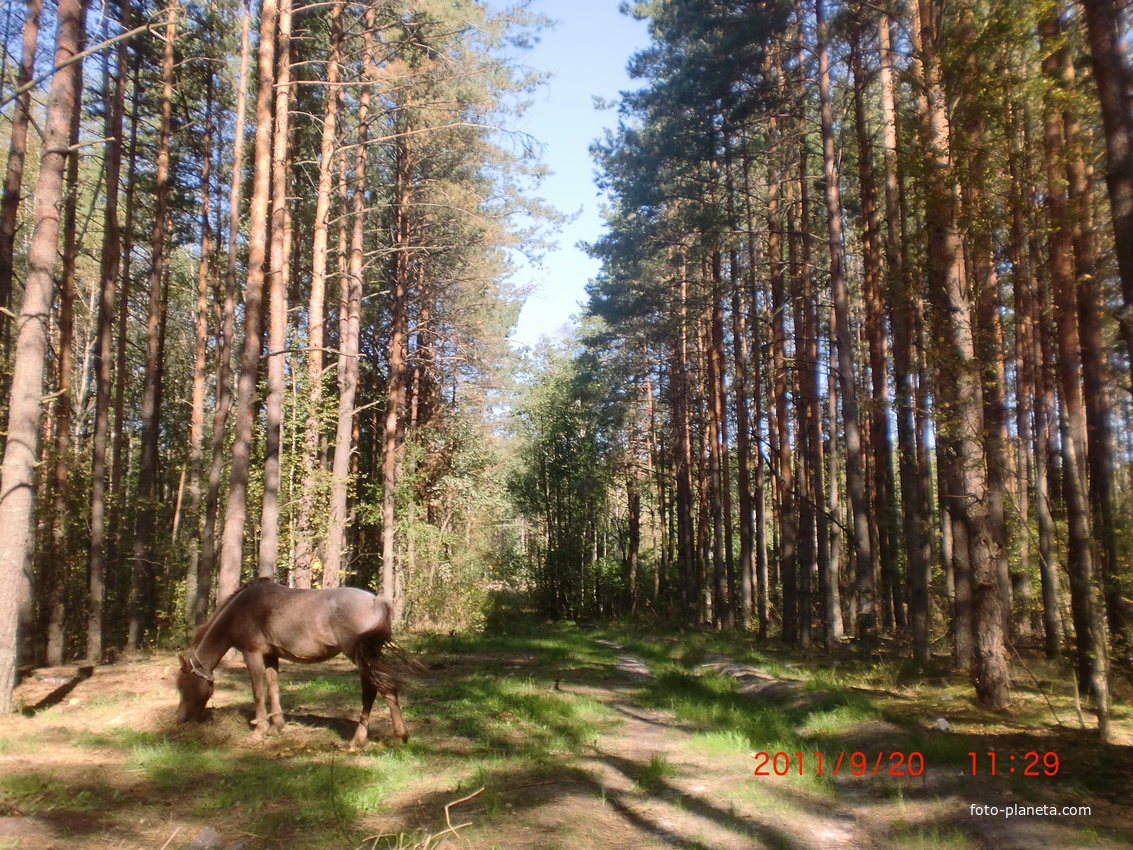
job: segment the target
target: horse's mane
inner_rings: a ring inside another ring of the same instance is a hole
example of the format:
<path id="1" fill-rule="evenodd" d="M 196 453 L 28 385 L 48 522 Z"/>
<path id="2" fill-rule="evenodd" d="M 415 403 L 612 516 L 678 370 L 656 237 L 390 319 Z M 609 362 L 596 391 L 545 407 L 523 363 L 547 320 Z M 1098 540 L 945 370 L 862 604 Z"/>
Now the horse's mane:
<path id="1" fill-rule="evenodd" d="M 195 648 L 203 639 L 205 635 L 213 624 L 217 619 L 239 595 L 249 587 L 258 582 L 271 580 L 262 577 L 258 577 L 240 587 L 234 592 L 221 604 L 207 621 L 198 627 L 190 643 L 189 648 Z"/>

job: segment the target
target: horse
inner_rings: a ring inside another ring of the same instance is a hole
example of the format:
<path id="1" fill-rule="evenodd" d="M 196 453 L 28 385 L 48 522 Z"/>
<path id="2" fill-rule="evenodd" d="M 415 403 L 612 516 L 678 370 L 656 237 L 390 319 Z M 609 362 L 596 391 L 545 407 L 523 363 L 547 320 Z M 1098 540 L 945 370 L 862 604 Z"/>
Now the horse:
<path id="1" fill-rule="evenodd" d="M 397 681 L 382 660 L 382 647 L 391 640 L 392 601 L 355 587 L 314 590 L 289 588 L 260 577 L 236 590 L 195 634 L 187 652 L 180 657 L 178 722 L 202 720 L 214 687 L 213 672 L 230 647 L 241 651 L 249 674 L 255 705 L 253 736 L 259 740 L 266 732 L 277 733 L 285 726 L 279 698 L 278 666 L 280 657 L 299 663 L 320 663 L 341 653 L 352 659 L 361 671 L 362 711 L 350 747 L 359 749 L 367 742 L 369 717 L 376 694 L 380 692 L 389 708 L 395 739 L 409 740 L 399 705 Z M 266 712 L 264 702 L 265 678 L 271 710 Z"/>

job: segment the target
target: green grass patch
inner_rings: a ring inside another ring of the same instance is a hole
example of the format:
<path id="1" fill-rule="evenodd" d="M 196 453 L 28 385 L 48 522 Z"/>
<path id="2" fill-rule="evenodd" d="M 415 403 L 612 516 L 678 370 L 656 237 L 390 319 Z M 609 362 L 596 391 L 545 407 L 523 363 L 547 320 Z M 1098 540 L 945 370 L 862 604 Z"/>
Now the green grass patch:
<path id="1" fill-rule="evenodd" d="M 443 725 L 452 733 L 467 739 L 474 753 L 485 755 L 504 753 L 527 760 L 547 759 L 561 753 L 576 753 L 596 740 L 603 725 L 609 722 L 613 712 L 594 699 L 583 695 L 553 690 L 549 684 L 530 678 L 507 678 L 478 673 L 463 678 L 426 684 L 414 697 L 407 710 L 410 717 L 420 716 Z"/>
<path id="2" fill-rule="evenodd" d="M 649 794 L 659 793 L 665 786 L 665 781 L 676 774 L 676 768 L 669 763 L 664 753 L 654 753 L 649 755 L 649 759 L 637 777 L 637 784 L 639 788 Z"/>
<path id="3" fill-rule="evenodd" d="M 81 814 L 91 814 L 105 810 L 107 801 L 118 799 L 118 791 L 102 783 L 83 779 L 76 782 L 61 781 L 50 775 L 37 771 L 0 776 L 0 811 L 14 811 L 23 814 L 35 814 L 48 811 L 61 810 Z"/>
<path id="4" fill-rule="evenodd" d="M 749 752 L 751 748 L 746 737 L 733 730 L 712 731 L 694 733 L 694 740 L 698 748 L 706 753 L 714 755 L 732 755 Z"/>
<path id="5" fill-rule="evenodd" d="M 959 830 L 934 825 L 930 827 L 913 829 L 909 828 L 898 830 L 892 837 L 893 847 L 899 850 L 967 850 L 972 846 L 967 837 Z"/>
<path id="6" fill-rule="evenodd" d="M 649 759 L 636 778 L 636 785 L 647 794 L 657 794 L 662 790 L 667 780 L 676 774 L 676 770 L 664 754 L 655 752 L 650 755 Z"/>
<path id="7" fill-rule="evenodd" d="M 322 700 L 330 696 L 344 696 L 357 699 L 360 692 L 359 678 L 355 675 L 348 679 L 342 678 L 319 677 L 303 681 L 291 682 L 285 685 L 283 689 L 291 697 L 298 697 L 303 700 L 316 701 Z"/>

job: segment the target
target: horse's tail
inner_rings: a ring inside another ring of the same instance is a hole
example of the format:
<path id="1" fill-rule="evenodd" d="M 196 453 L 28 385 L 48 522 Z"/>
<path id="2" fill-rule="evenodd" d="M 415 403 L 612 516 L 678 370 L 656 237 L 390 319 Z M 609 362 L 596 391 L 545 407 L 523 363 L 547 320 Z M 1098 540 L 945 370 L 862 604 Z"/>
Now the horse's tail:
<path id="1" fill-rule="evenodd" d="M 392 631 L 391 624 L 393 612 L 392 605 L 387 598 L 379 598 L 378 603 L 381 607 L 383 614 L 376 626 L 360 636 L 357 647 L 355 661 L 364 677 L 384 695 L 390 693 L 397 694 L 403 679 L 396 666 L 385 657 L 387 647 L 400 657 L 404 656 L 392 643 Z"/>

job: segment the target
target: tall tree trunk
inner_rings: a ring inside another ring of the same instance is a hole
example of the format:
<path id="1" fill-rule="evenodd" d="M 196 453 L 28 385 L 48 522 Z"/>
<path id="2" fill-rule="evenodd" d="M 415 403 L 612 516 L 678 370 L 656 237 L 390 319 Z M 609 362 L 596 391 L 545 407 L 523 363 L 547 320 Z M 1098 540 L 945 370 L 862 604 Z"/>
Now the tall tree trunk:
<path id="1" fill-rule="evenodd" d="M 752 568 L 753 574 L 751 581 L 754 592 L 754 612 L 760 639 L 766 639 L 770 616 L 768 577 L 764 455 L 758 448 L 753 452 L 755 463 L 751 473 L 751 508 L 754 513 Z M 746 288 L 734 296 L 733 309 L 742 304 L 740 322 L 754 329 L 758 324 L 754 313 L 757 284 L 758 244 L 755 228 L 747 227 L 747 251 Z M 744 429 L 743 439 L 750 443 L 751 435 L 760 433 L 762 417 L 762 383 L 761 346 L 757 344 L 748 360 L 751 372 L 751 388 L 743 396 L 752 400 L 754 424 L 749 423 Z M 745 219 L 750 222 L 756 220 L 753 208 L 750 176 L 751 164 L 745 160 L 744 173 Z M 748 453 L 752 453 L 749 444 Z"/>
<path id="2" fill-rule="evenodd" d="M 63 268 L 59 283 L 58 356 L 58 398 L 56 407 L 54 443 L 54 465 L 52 481 L 51 541 L 49 562 L 46 566 L 44 603 L 46 607 L 47 663 L 52 666 L 62 664 L 65 646 L 64 621 L 64 605 L 69 558 L 68 541 L 70 433 L 72 418 L 72 381 L 74 334 L 74 305 L 76 273 L 79 154 L 77 146 L 80 126 L 80 110 L 76 109 L 73 115 L 70 139 L 71 150 L 68 164 L 66 201 L 64 205 Z M 76 77 L 74 99 L 81 104 L 81 77 Z"/>
<path id="3" fill-rule="evenodd" d="M 677 271 L 678 279 L 673 290 L 672 309 L 679 328 L 672 341 L 670 392 L 673 411 L 671 420 L 674 434 L 677 530 L 677 557 L 682 611 L 687 616 L 692 616 L 696 609 L 697 589 L 695 551 L 695 531 L 693 519 L 692 455 L 688 408 L 689 392 L 687 338 L 687 284 L 684 263 L 680 262 Z"/>
<path id="4" fill-rule="evenodd" d="M 1032 600 L 1031 575 L 1031 483 L 1036 470 L 1033 460 L 1033 416 L 1036 398 L 1035 364 L 1033 359 L 1034 311 L 1034 270 L 1030 265 L 1026 242 L 1026 194 L 1023 183 L 1024 157 L 1022 132 L 1019 107 L 1015 106 L 1009 112 L 1008 130 L 1011 146 L 1008 162 L 1011 183 L 1009 197 L 1011 225 L 1008 253 L 1012 268 L 1013 307 L 1015 316 L 1014 355 L 1016 409 L 1017 455 L 1015 496 L 1019 530 L 1017 568 L 1012 574 L 1013 597 L 1015 602 L 1013 632 L 1021 637 L 1033 635 L 1031 614 Z"/>
<path id="5" fill-rule="evenodd" d="M 1097 541 L 1098 574 L 1101 579 L 1106 616 L 1110 634 L 1127 656 L 1130 650 L 1127 628 L 1128 612 L 1121 594 L 1129 575 L 1119 564 L 1117 547 L 1118 529 L 1114 494 L 1112 432 L 1109 420 L 1111 403 L 1107 374 L 1106 351 L 1101 316 L 1105 299 L 1097 275 L 1093 211 L 1095 207 L 1087 160 L 1089 153 L 1075 106 L 1076 72 L 1070 50 L 1064 49 L 1059 51 L 1062 86 L 1068 95 L 1063 112 L 1064 133 L 1067 151 L 1067 178 L 1078 293 L 1078 309 L 1086 424 L 1089 500 Z"/>
<path id="6" fill-rule="evenodd" d="M 870 499 L 876 521 L 878 552 L 882 582 L 882 606 L 885 629 L 904 629 L 906 624 L 903 587 L 897 555 L 898 547 L 892 448 L 889 435 L 889 417 L 891 401 L 888 373 L 889 345 L 885 330 L 886 321 L 883 291 L 883 265 L 876 179 L 873 163 L 873 146 L 867 123 L 867 83 L 863 70 L 860 43 L 862 25 L 856 25 L 852 36 L 850 59 L 854 83 L 854 103 L 859 180 L 863 226 L 862 242 L 866 315 L 865 334 L 868 345 L 872 396 L 869 402 L 869 446 L 872 464 Z"/>
<path id="7" fill-rule="evenodd" d="M 35 469 L 39 453 L 40 419 L 55 263 L 59 237 L 58 204 L 62 198 L 72 119 L 81 105 L 76 99 L 82 74 L 81 63 L 75 62 L 55 72 L 49 88 L 43 154 L 35 196 L 34 225 L 29 254 L 29 266 L 18 324 L 4 454 L 0 472 L 0 538 L 6 542 L 0 549 L 0 585 L 10 591 L 0 596 L 0 714 L 12 711 L 17 666 L 19 621 L 26 575 L 31 567 L 34 538 L 32 527 L 35 504 Z M 81 0 L 60 0 L 57 9 L 57 31 L 54 64 L 60 67 L 82 50 L 84 5 Z"/>
<path id="8" fill-rule="evenodd" d="M 1033 339 L 1036 380 L 1034 397 L 1035 413 L 1035 503 L 1038 532 L 1038 550 L 1043 606 L 1045 649 L 1048 657 L 1055 658 L 1060 654 L 1063 638 L 1062 603 L 1057 562 L 1056 529 L 1053 513 L 1051 487 L 1052 471 L 1055 467 L 1053 460 L 1057 453 L 1054 431 L 1057 420 L 1049 325 L 1047 318 L 1049 307 L 1049 296 L 1044 287 L 1035 309 L 1038 329 Z"/>
<path id="9" fill-rule="evenodd" d="M 890 296 L 897 416 L 898 455 L 909 602 L 909 616 L 913 639 L 914 658 L 918 664 L 926 664 L 931 656 L 931 610 L 930 606 L 931 560 L 928 502 L 918 468 L 916 369 L 915 302 L 921 296 L 913 290 L 905 261 L 900 193 L 896 107 L 893 74 L 894 61 L 891 32 L 894 20 L 884 8 L 879 21 L 880 83 L 885 184 L 887 282 Z"/>
<path id="10" fill-rule="evenodd" d="M 964 60 L 956 93 L 948 92 L 957 105 L 955 119 L 961 131 L 956 140 L 960 165 L 958 169 L 965 228 L 969 245 L 969 284 L 974 313 L 973 339 L 976 359 L 981 364 L 984 426 L 983 440 L 988 488 L 987 499 L 1006 634 L 1010 632 L 1012 599 L 1006 544 L 1006 521 L 1005 506 L 1008 471 L 1006 417 L 1003 400 L 1004 375 L 1002 330 L 999 315 L 1000 302 L 993 252 L 990 202 L 987 198 L 988 169 L 985 128 L 988 105 L 983 95 L 986 73 L 977 51 L 968 51 Z M 977 25 L 973 0 L 959 2 L 959 32 L 964 43 L 974 43 L 977 37 Z"/>
<path id="11" fill-rule="evenodd" d="M 256 125 L 260 131 L 255 135 L 253 188 L 249 206 L 248 263 L 244 297 L 244 344 L 238 376 L 236 417 L 231 455 L 230 487 L 222 536 L 218 576 L 217 605 L 222 604 L 238 587 L 242 567 L 248 488 L 254 432 L 255 402 L 260 362 L 265 269 L 268 246 L 268 212 L 271 184 L 272 118 L 275 70 L 275 35 L 277 24 L 277 0 L 264 0 L 261 10 L 256 107 Z"/>
<path id="12" fill-rule="evenodd" d="M 27 90 L 16 98 L 12 119 L 8 158 L 0 208 L 0 348 L 6 357 L 9 351 L 10 336 L 8 311 L 12 308 L 13 282 L 13 265 L 17 219 L 27 147 L 27 133 L 30 121 L 31 90 Z M 42 0 L 27 0 L 22 35 L 22 54 L 16 82 L 17 89 L 30 84 L 34 72 L 35 58 L 42 4 Z"/>
<path id="13" fill-rule="evenodd" d="M 106 496 L 107 483 L 107 458 L 110 436 L 110 413 L 115 300 L 122 256 L 122 237 L 118 221 L 118 204 L 121 169 L 125 96 L 129 71 L 127 43 L 123 41 L 117 45 L 114 91 L 110 98 L 105 127 L 107 142 L 105 161 L 106 195 L 104 213 L 104 232 L 100 262 L 100 288 L 97 331 L 94 349 L 95 374 L 96 380 L 94 422 L 92 441 L 89 559 L 88 563 L 89 591 L 86 657 L 93 661 L 100 660 L 103 652 L 102 613 L 105 585 L 107 512 Z M 123 0 L 121 7 L 122 27 L 129 30 L 131 3 Z"/>
<path id="14" fill-rule="evenodd" d="M 210 68 L 206 82 L 206 101 L 201 170 L 201 232 L 197 287 L 194 360 L 190 417 L 188 465 L 188 491 L 189 495 L 186 586 L 185 593 L 185 621 L 189 631 L 193 631 L 196 625 L 196 611 L 202 606 L 197 597 L 203 593 L 207 601 L 209 594 L 207 580 L 203 587 L 200 583 L 200 524 L 201 481 L 203 454 L 205 386 L 206 380 L 212 233 L 210 217 L 211 195 L 212 117 L 214 79 Z"/>
<path id="15" fill-rule="evenodd" d="M 846 454 L 846 484 L 850 501 L 855 563 L 854 584 L 858 617 L 856 634 L 868 642 L 876 638 L 877 622 L 874 564 L 870 533 L 870 519 L 863 448 L 858 419 L 859 414 L 848 297 L 845 278 L 840 196 L 833 130 L 833 109 L 824 6 L 823 0 L 815 0 L 815 22 L 819 68 L 820 124 L 822 136 L 825 192 L 830 260 L 830 283 L 837 343 L 837 374 L 842 403 L 842 413 Z"/>
<path id="16" fill-rule="evenodd" d="M 1077 646 L 1079 682 L 1093 697 L 1101 738 L 1108 739 L 1110 709 L 1108 643 L 1103 615 L 1096 599 L 1087 479 L 1086 435 L 1086 407 L 1082 384 L 1082 364 L 1078 318 L 1078 291 L 1074 271 L 1073 232 L 1066 183 L 1065 129 L 1062 116 L 1052 94 L 1048 96 L 1044 105 L 1043 126 L 1048 182 L 1046 200 L 1050 222 L 1049 261 L 1055 321 L 1060 387 L 1060 415 L 1064 498 L 1066 507 L 1068 540 L 1067 569 L 1070 578 L 1071 604 Z M 1043 73 L 1051 80 L 1056 92 L 1062 74 L 1059 50 L 1051 48 L 1060 35 L 1057 17 L 1050 16 L 1040 23 L 1040 35 L 1047 53 L 1042 62 Z"/>
<path id="17" fill-rule="evenodd" d="M 783 639 L 789 645 L 799 645 L 801 638 L 800 631 L 798 585 L 799 563 L 797 546 L 799 529 L 792 461 L 793 452 L 789 438 L 788 379 L 786 342 L 791 334 L 790 312 L 786 294 L 784 265 L 782 261 L 782 235 L 783 227 L 779 206 L 777 173 L 773 171 L 769 178 L 768 219 L 768 258 L 770 270 L 772 325 L 771 336 L 771 350 L 772 390 L 775 401 L 775 430 L 778 437 L 775 454 L 775 478 L 779 496 L 780 565 Z M 777 166 L 777 153 L 773 146 L 769 160 Z"/>
<path id="18" fill-rule="evenodd" d="M 798 44 L 798 89 L 795 100 L 796 166 L 787 182 L 789 244 L 797 254 L 797 261 L 792 261 L 801 316 L 799 348 L 796 354 L 801 385 L 800 404 L 806 437 L 802 442 L 806 454 L 805 467 L 810 479 L 806 488 L 814 499 L 809 508 L 814 517 L 815 553 L 820 594 L 822 598 L 824 644 L 828 647 L 844 636 L 840 581 L 841 569 L 836 547 L 831 546 L 830 520 L 835 514 L 826 508 L 826 495 L 837 505 L 836 453 L 831 454 L 830 477 L 832 487 L 827 489 L 823 439 L 822 395 L 819 384 L 819 323 L 812 256 L 810 159 L 805 71 L 808 54 L 800 28 Z"/>
<path id="19" fill-rule="evenodd" d="M 338 85 L 342 46 L 342 2 L 336 2 L 332 5 L 330 50 L 326 70 L 325 102 L 313 234 L 313 263 L 308 314 L 308 331 L 307 380 L 310 404 L 304 435 L 303 460 L 303 480 L 296 548 L 295 581 L 297 587 L 310 587 L 315 550 L 316 529 L 314 525 L 315 495 L 319 486 L 317 476 L 319 469 L 319 439 L 322 426 L 322 400 L 324 328 L 329 216 L 332 197 L 339 97 Z"/>
<path id="20" fill-rule="evenodd" d="M 745 632 L 750 629 L 754 608 L 754 509 L 752 491 L 749 398 L 749 350 L 746 306 L 743 302 L 743 290 L 740 275 L 740 258 L 738 250 L 732 250 L 730 261 L 731 315 L 734 370 L 734 402 L 736 422 L 736 451 L 740 546 L 739 569 L 740 573 L 739 596 L 740 629 Z M 729 166 L 729 200 L 733 231 L 741 230 L 738 212 L 735 206 L 736 190 Z M 747 184 L 747 166 L 745 162 L 741 166 L 745 189 Z M 754 243 L 754 233 L 748 239 Z M 754 245 L 748 250 L 754 251 Z"/>
<path id="21" fill-rule="evenodd" d="M 400 118 L 394 121 L 401 135 L 395 142 L 394 193 L 393 214 L 394 249 L 390 328 L 387 359 L 388 367 L 383 435 L 382 468 L 382 587 L 384 593 L 394 598 L 396 610 L 400 611 L 402 600 L 394 593 L 398 585 L 395 545 L 396 522 L 394 514 L 399 442 L 406 387 L 406 356 L 408 309 L 410 290 L 410 213 L 412 168 L 411 128 L 406 105 L 402 105 Z"/>
<path id="22" fill-rule="evenodd" d="M 289 114 L 291 78 L 291 0 L 279 0 L 276 58 L 275 121 L 272 142 L 272 208 L 270 226 L 270 267 L 267 278 L 269 310 L 264 453 L 264 486 L 257 574 L 261 577 L 274 578 L 277 566 L 280 534 L 279 495 L 281 484 L 281 452 L 285 371 L 290 247 L 287 242 L 290 225 L 289 196 L 290 185 Z"/>
<path id="23" fill-rule="evenodd" d="M 956 480 L 952 503 L 955 569 L 970 571 L 973 589 L 975 662 L 971 671 L 978 701 L 987 708 L 1002 709 L 1007 705 L 1009 680 L 997 560 L 988 503 L 986 461 L 982 440 L 984 429 L 980 364 L 976 361 L 970 298 L 965 286 L 965 276 L 958 229 L 958 202 L 950 157 L 949 129 L 936 62 L 936 35 L 927 0 L 912 4 L 915 66 L 925 96 L 919 101 L 922 141 L 926 146 L 925 212 L 928 235 L 929 298 L 934 310 L 934 333 L 938 355 L 938 423 L 943 439 L 954 444 Z"/>
<path id="24" fill-rule="evenodd" d="M 250 3 L 245 0 L 242 18 L 241 50 L 236 88 L 236 107 L 232 173 L 229 194 L 229 226 L 227 240 L 227 262 L 220 332 L 217 348 L 215 404 L 210 469 L 197 582 L 198 592 L 192 614 L 194 623 L 199 626 L 206 620 L 210 593 L 205 590 L 211 586 L 216 558 L 215 540 L 225 455 L 227 423 L 231 405 L 230 365 L 235 333 L 235 297 L 237 262 L 237 242 L 239 233 L 243 170 L 244 133 L 250 42 Z"/>
<path id="25" fill-rule="evenodd" d="M 132 561 L 127 644 L 132 651 L 140 649 L 153 604 L 151 588 L 155 577 L 151 550 L 156 514 L 162 383 L 162 346 L 164 331 L 166 252 L 166 220 L 169 188 L 174 56 L 176 33 L 177 2 L 173 0 L 167 8 L 160 135 L 157 151 L 155 201 L 151 247 L 150 291 L 147 324 L 147 337 L 144 382 L 141 409 L 141 452 L 139 466 L 136 527 Z"/>
<path id="26" fill-rule="evenodd" d="M 1106 144 L 1106 179 L 1109 196 L 1115 248 L 1124 303 L 1119 318 L 1119 328 L 1127 349 L 1131 370 L 1133 370 L 1133 114 L 1130 109 L 1131 86 L 1127 55 L 1121 32 L 1121 6 L 1114 0 L 1083 0 L 1093 75 L 1096 84 Z"/>
<path id="27" fill-rule="evenodd" d="M 363 66 L 365 70 L 358 110 L 358 140 L 355 150 L 352 226 L 348 271 L 341 278 L 339 329 L 339 402 L 330 494 L 330 516 L 324 572 L 323 587 L 334 587 L 343 584 L 349 478 L 353 448 L 353 428 L 359 371 L 360 327 L 365 229 L 365 198 L 369 111 L 372 95 L 371 67 L 374 60 L 373 6 L 366 8 Z M 392 573 L 387 583 L 383 561 L 383 593 L 393 594 Z"/>
<path id="28" fill-rule="evenodd" d="M 717 628 L 734 629 L 735 621 L 729 577 L 730 561 L 725 552 L 725 521 L 725 513 L 731 514 L 725 495 L 729 482 L 725 468 L 728 456 L 726 428 L 726 410 L 724 362 L 722 273 L 720 251 L 714 246 L 710 260 L 711 280 L 708 309 L 706 386 L 708 422 L 709 457 L 713 535 L 713 606 L 714 621 Z"/>
<path id="29" fill-rule="evenodd" d="M 127 450 L 126 399 L 128 353 L 131 342 L 129 328 L 131 320 L 130 301 L 132 289 L 132 263 L 135 234 L 134 226 L 138 188 L 137 174 L 139 126 L 142 120 L 141 51 L 135 51 L 132 63 L 131 124 L 124 203 L 121 257 L 121 298 L 118 306 L 117 337 L 115 361 L 114 424 L 110 478 L 110 505 L 107 544 L 105 585 L 104 593 L 117 583 L 115 573 L 119 571 L 123 518 L 126 506 L 129 481 L 126 473 L 131 457 Z M 92 575 L 92 599 L 94 594 Z M 92 601 L 92 615 L 95 607 Z"/>

